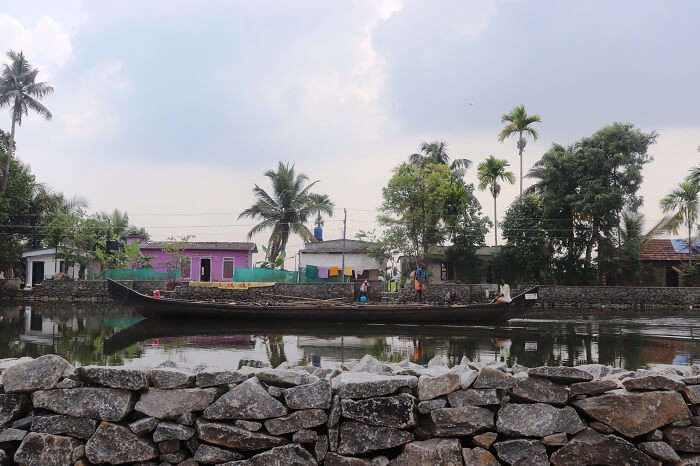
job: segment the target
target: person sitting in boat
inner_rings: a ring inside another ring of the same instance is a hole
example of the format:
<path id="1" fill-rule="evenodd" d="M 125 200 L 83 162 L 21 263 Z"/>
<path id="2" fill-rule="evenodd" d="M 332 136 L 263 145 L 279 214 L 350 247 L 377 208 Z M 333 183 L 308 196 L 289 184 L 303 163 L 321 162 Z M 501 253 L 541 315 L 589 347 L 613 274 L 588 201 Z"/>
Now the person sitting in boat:
<path id="1" fill-rule="evenodd" d="M 364 280 L 360 287 L 360 298 L 365 297 L 365 300 L 369 299 L 368 298 L 369 284 L 368 280 Z"/>
<path id="2" fill-rule="evenodd" d="M 423 302 L 423 292 L 425 289 L 425 284 L 426 276 L 423 264 L 420 264 L 415 272 L 415 278 L 414 283 L 416 294 L 416 302 Z"/>
<path id="3" fill-rule="evenodd" d="M 499 288 L 499 293 L 491 302 L 492 304 L 497 303 L 510 303 L 511 301 L 510 290 L 510 286 L 501 278 Z"/>

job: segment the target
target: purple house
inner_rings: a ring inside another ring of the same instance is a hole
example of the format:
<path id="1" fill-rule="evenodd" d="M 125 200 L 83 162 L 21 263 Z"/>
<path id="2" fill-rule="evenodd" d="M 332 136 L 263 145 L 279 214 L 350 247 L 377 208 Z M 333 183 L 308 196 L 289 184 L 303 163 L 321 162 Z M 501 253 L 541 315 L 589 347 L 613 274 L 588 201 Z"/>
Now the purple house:
<path id="1" fill-rule="evenodd" d="M 181 254 L 184 259 L 181 279 L 189 281 L 232 281 L 236 268 L 252 268 L 252 255 L 258 251 L 255 243 L 245 242 L 189 242 Z M 169 264 L 172 260 L 169 254 L 163 251 L 168 242 L 142 242 L 140 246 L 141 254 L 152 256 L 151 264 L 156 271 L 164 272 L 168 270 Z"/>

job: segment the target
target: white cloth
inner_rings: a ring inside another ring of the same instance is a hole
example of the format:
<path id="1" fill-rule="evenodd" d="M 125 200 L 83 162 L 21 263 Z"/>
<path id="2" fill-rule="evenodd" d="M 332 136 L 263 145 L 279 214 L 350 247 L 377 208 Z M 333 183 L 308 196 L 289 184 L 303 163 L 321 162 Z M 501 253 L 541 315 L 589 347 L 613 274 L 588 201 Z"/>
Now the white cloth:
<path id="1" fill-rule="evenodd" d="M 507 301 L 505 302 L 511 302 L 510 287 L 508 284 L 504 284 L 499 287 L 500 294 L 502 294 L 504 299 Z"/>

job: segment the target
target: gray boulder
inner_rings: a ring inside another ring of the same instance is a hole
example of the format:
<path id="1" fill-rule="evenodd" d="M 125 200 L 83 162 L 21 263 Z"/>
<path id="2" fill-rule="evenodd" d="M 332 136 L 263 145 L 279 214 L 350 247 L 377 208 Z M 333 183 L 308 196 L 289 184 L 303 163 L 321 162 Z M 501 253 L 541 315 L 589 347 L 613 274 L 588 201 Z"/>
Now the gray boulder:
<path id="1" fill-rule="evenodd" d="M 194 436 L 195 432 L 193 428 L 178 424 L 166 422 L 160 422 L 157 426 L 153 434 L 153 441 L 158 443 L 170 440 L 179 440 L 183 441 L 188 440 Z"/>
<path id="2" fill-rule="evenodd" d="M 403 388 L 414 389 L 418 383 L 418 379 L 414 376 L 401 376 L 383 375 L 362 373 L 346 372 L 332 379 L 332 386 L 335 394 L 343 398 L 361 399 L 393 394 Z"/>
<path id="3" fill-rule="evenodd" d="M 155 458 L 159 455 L 158 450 L 153 443 L 137 436 L 127 428 L 122 426 L 106 422 L 102 422 L 97 429 L 95 433 L 88 441 L 85 446 L 85 453 L 88 460 L 92 463 L 100 463 L 119 464 L 123 463 L 147 461 Z"/>
<path id="4" fill-rule="evenodd" d="M 59 436 L 43 433 L 32 433 L 25 436 L 14 456 L 14 460 L 16 464 L 24 466 L 64 466 L 73 464 L 73 451 L 79 447 L 80 443 L 76 439 L 69 437 Z"/>
<path id="5" fill-rule="evenodd" d="M 202 464 L 218 464 L 230 461 L 242 459 L 244 457 L 240 453 L 205 444 L 201 444 L 196 451 L 194 458 L 195 461 Z"/>
<path id="6" fill-rule="evenodd" d="M 140 390 L 148 387 L 148 380 L 147 375 L 144 371 L 137 369 L 129 369 L 121 367 L 85 366 L 76 369 L 76 373 L 79 379 L 87 383 L 113 388 L 131 390 Z"/>
<path id="7" fill-rule="evenodd" d="M 384 397 L 359 400 L 345 399 L 342 400 L 342 416 L 357 421 L 370 425 L 392 427 L 401 429 L 405 429 L 416 425 L 415 412 L 416 406 L 415 399 L 412 395 L 406 394 L 401 394 L 393 397 Z"/>
<path id="8" fill-rule="evenodd" d="M 196 424 L 197 434 L 199 439 L 212 444 L 244 451 L 252 451 L 265 449 L 287 444 L 288 440 L 284 438 L 251 431 L 227 424 L 198 420 Z"/>
<path id="9" fill-rule="evenodd" d="M 150 370 L 149 375 L 151 383 L 154 388 L 164 389 L 187 388 L 193 386 L 195 381 L 195 375 L 178 369 L 168 368 L 155 368 Z"/>
<path id="10" fill-rule="evenodd" d="M 109 388 L 87 387 L 38 391 L 32 393 L 32 403 L 35 408 L 47 409 L 56 413 L 74 417 L 90 418 L 111 421 L 120 421 L 131 411 L 133 395 L 130 391 Z"/>
<path id="11" fill-rule="evenodd" d="M 480 407 L 466 405 L 461 407 L 436 409 L 431 411 L 429 415 L 420 424 L 435 437 L 452 437 L 472 435 L 494 428 L 494 413 L 488 409 Z"/>
<path id="12" fill-rule="evenodd" d="M 265 452 L 256 455 L 248 459 L 224 463 L 220 466 L 305 466 L 303 465 L 313 466 L 318 464 L 312 455 L 306 450 L 298 444 L 292 444 L 273 448 Z"/>
<path id="13" fill-rule="evenodd" d="M 396 447 L 407 443 L 413 440 L 413 434 L 409 432 L 388 427 L 369 426 L 358 422 L 349 421 L 341 423 L 340 430 L 340 441 L 338 447 L 338 453 L 342 455 L 356 455 Z"/>
<path id="14" fill-rule="evenodd" d="M 307 429 L 301 429 L 293 434 L 292 439 L 293 442 L 302 444 L 315 443 L 318 439 L 318 434 L 316 431 Z"/>
<path id="15" fill-rule="evenodd" d="M 249 378 L 250 376 L 237 371 L 222 370 L 215 368 L 206 368 L 196 374 L 196 385 L 199 387 L 212 387 L 222 385 L 237 384 L 242 382 Z"/>
<path id="16" fill-rule="evenodd" d="M 390 464 L 399 466 L 438 465 L 447 466 L 462 466 L 462 459 L 460 443 L 458 439 L 431 439 L 423 441 L 414 441 L 405 445 L 403 452 Z"/>
<path id="17" fill-rule="evenodd" d="M 680 457 L 673 449 L 670 445 L 662 441 L 653 441 L 651 442 L 643 442 L 637 445 L 638 448 L 653 458 L 657 459 L 664 462 L 676 463 L 680 461 Z"/>
<path id="18" fill-rule="evenodd" d="M 46 416 L 34 416 L 32 421 L 31 430 L 35 432 L 47 433 L 57 435 L 65 435 L 82 439 L 88 439 L 93 435 L 97 427 L 97 421 L 92 419 L 75 417 L 60 415 L 50 415 Z"/>
<path id="19" fill-rule="evenodd" d="M 448 372 L 445 374 L 433 377 L 425 375 L 421 376 L 418 381 L 418 396 L 421 401 L 428 400 L 451 393 L 459 389 L 461 385 L 461 379 L 458 373 Z"/>
<path id="20" fill-rule="evenodd" d="M 556 408 L 546 404 L 537 403 L 535 404 L 508 404 L 499 409 L 496 425 L 498 432 L 511 436 L 536 437 L 543 437 L 556 433 L 563 432 L 569 434 L 574 434 L 582 430 L 586 427 L 572 407 Z"/>
<path id="21" fill-rule="evenodd" d="M 596 380 L 588 382 L 581 382 L 570 385 L 570 396 L 583 395 L 599 395 L 606 392 L 617 389 L 618 385 L 617 381 L 608 379 L 609 380 Z"/>
<path id="22" fill-rule="evenodd" d="M 234 423 L 235 426 L 254 432 L 258 431 L 263 428 L 263 424 L 259 422 L 254 421 L 240 420 L 236 420 Z"/>
<path id="23" fill-rule="evenodd" d="M 438 398 L 430 400 L 418 402 L 417 407 L 419 414 L 427 414 L 434 409 L 443 408 L 447 406 L 447 400 L 443 398 Z M 460 392 L 454 392 L 452 395 L 459 393 Z"/>
<path id="24" fill-rule="evenodd" d="M 268 369 L 264 369 L 256 372 L 256 377 L 261 381 L 267 384 L 282 387 L 289 387 L 310 384 L 320 379 L 303 370 Z"/>
<path id="25" fill-rule="evenodd" d="M 690 404 L 700 404 L 700 385 L 691 385 L 683 388 L 683 393 Z"/>
<path id="26" fill-rule="evenodd" d="M 273 435 L 280 435 L 295 432 L 302 429 L 307 429 L 321 425 L 326 423 L 328 419 L 325 411 L 318 409 L 294 411 L 288 416 L 265 420 L 264 425 L 268 432 Z"/>
<path id="27" fill-rule="evenodd" d="M 468 389 L 454 392 L 449 394 L 447 398 L 451 407 L 460 407 L 469 405 L 474 406 L 487 406 L 500 404 L 500 397 L 496 389 Z"/>
<path id="28" fill-rule="evenodd" d="M 293 409 L 328 409 L 331 404 L 332 394 L 330 381 L 325 379 L 321 379 L 316 382 L 310 384 L 293 387 L 285 390 L 283 394 L 285 402 L 288 408 Z"/>
<path id="29" fill-rule="evenodd" d="M 190 389 L 175 389 L 169 390 L 151 389 L 143 393 L 134 408 L 137 411 L 152 417 L 160 419 L 173 419 L 186 413 L 203 411 L 206 408 L 214 401 L 217 395 L 217 390 L 214 388 L 192 388 Z"/>
<path id="30" fill-rule="evenodd" d="M 372 355 L 366 354 L 358 361 L 351 367 L 351 372 L 359 372 L 380 374 L 384 374 L 391 373 L 392 371 L 391 367 L 388 365 L 379 361 L 374 357 Z"/>
<path id="31" fill-rule="evenodd" d="M 584 464 L 613 466 L 628 465 L 651 466 L 660 466 L 660 462 L 653 459 L 627 441 L 613 435 L 603 437 L 600 441 L 593 443 L 571 441 L 552 454 L 550 458 L 552 464 L 559 466 L 578 466 Z"/>
<path id="32" fill-rule="evenodd" d="M 590 381 L 594 379 L 593 375 L 583 370 L 576 368 L 564 366 L 540 366 L 542 367 L 533 368 L 528 371 L 528 375 L 547 378 L 555 382 L 567 384 Z"/>
<path id="33" fill-rule="evenodd" d="M 481 389 L 487 388 L 496 389 L 502 389 L 506 390 L 511 388 L 515 383 L 515 378 L 511 375 L 496 369 L 488 368 L 482 368 L 477 378 L 473 383 L 472 388 Z"/>
<path id="34" fill-rule="evenodd" d="M 690 426 L 688 427 L 671 427 L 664 429 L 663 436 L 667 443 L 676 451 L 690 453 L 700 453 L 700 427 Z"/>
<path id="35" fill-rule="evenodd" d="M 373 466 L 370 460 L 362 458 L 358 458 L 343 456 L 336 453 L 328 453 L 324 462 L 324 466 Z"/>
<path id="36" fill-rule="evenodd" d="M 129 429 L 135 434 L 140 436 L 151 432 L 155 429 L 159 422 L 157 418 L 147 417 L 142 419 L 135 421 L 129 424 Z"/>
<path id="37" fill-rule="evenodd" d="M 30 407 L 29 395 L 23 394 L 8 394 L 0 393 L 0 426 L 6 425 L 17 419 L 19 419 L 27 413 Z"/>
<path id="38" fill-rule="evenodd" d="M 661 390 L 682 391 L 686 384 L 669 377 L 661 375 L 647 375 L 645 376 L 625 379 L 621 384 L 629 391 L 644 391 Z"/>
<path id="39" fill-rule="evenodd" d="M 524 400 L 535 402 L 544 403 L 557 404 L 562 405 L 567 403 L 569 396 L 569 390 L 564 386 L 557 384 L 546 378 L 536 377 L 527 377 L 518 380 L 511 391 L 513 395 Z"/>
<path id="40" fill-rule="evenodd" d="M 15 449 L 24 438 L 27 435 L 27 431 L 13 428 L 7 428 L 0 431 L 0 449 L 4 449 L 8 450 Z M 1 461 L 0 465 L 2 465 Z"/>
<path id="41" fill-rule="evenodd" d="M 335 427 L 339 422 L 341 416 L 342 410 L 342 402 L 341 398 L 336 394 L 333 398 L 332 404 L 328 416 L 328 420 L 327 424 L 329 428 Z"/>
<path id="42" fill-rule="evenodd" d="M 511 440 L 495 443 L 493 446 L 496 451 L 499 458 L 510 465 L 516 464 L 523 460 L 529 460 L 528 465 L 549 465 L 549 461 L 545 446 L 541 441 L 518 439 L 516 440 Z"/>
<path id="43" fill-rule="evenodd" d="M 615 393 L 589 398 L 575 402 L 575 406 L 596 420 L 608 425 L 616 431 L 630 438 L 645 434 L 666 425 L 676 421 L 689 419 L 690 415 L 689 411 L 682 396 L 676 392 L 660 391 L 656 392 L 628 393 Z"/>
<path id="44" fill-rule="evenodd" d="M 477 447 L 472 449 L 466 448 L 462 449 L 462 455 L 465 466 L 500 466 L 501 464 L 489 451 L 483 448 Z"/>
<path id="45" fill-rule="evenodd" d="M 282 416 L 288 412 L 285 406 L 279 401 L 274 398 L 263 388 L 258 379 L 254 377 L 234 387 L 204 410 L 203 416 L 208 419 L 248 419 L 259 420 Z"/>
<path id="46" fill-rule="evenodd" d="M 64 377 L 72 375 L 74 370 L 72 365 L 67 361 L 59 356 L 53 355 L 44 355 L 34 360 L 30 360 L 9 366 L 2 374 L 2 379 L 5 393 L 25 392 L 48 389 L 54 388 L 59 381 Z"/>

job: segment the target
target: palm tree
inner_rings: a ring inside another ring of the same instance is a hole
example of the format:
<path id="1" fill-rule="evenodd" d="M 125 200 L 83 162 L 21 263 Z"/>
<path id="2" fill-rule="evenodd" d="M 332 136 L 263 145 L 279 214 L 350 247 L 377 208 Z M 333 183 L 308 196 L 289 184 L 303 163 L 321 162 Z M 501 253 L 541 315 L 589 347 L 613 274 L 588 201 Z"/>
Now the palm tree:
<path id="1" fill-rule="evenodd" d="M 536 141 L 538 136 L 537 130 L 530 126 L 541 121 L 539 115 L 528 115 L 524 105 L 519 105 L 514 108 L 512 112 L 502 116 L 501 123 L 508 123 L 499 134 L 498 138 L 501 142 L 512 135 L 518 134 L 518 138 L 517 147 L 519 152 L 520 164 L 520 197 L 523 193 L 523 152 L 526 145 L 526 140 L 522 134 L 529 135 Z"/>
<path id="2" fill-rule="evenodd" d="M 7 55 L 11 61 L 10 65 L 4 63 L 0 79 L 0 107 L 10 107 L 11 116 L 10 148 L 5 159 L 2 184 L 0 188 L 0 195 L 4 196 L 8 185 L 10 161 L 15 151 L 15 124 L 21 125 L 23 116 L 28 114 L 29 110 L 34 111 L 47 119 L 51 119 L 52 115 L 50 111 L 37 100 L 53 92 L 53 88 L 44 82 L 35 82 L 39 71 L 27 61 L 22 52 L 8 51 Z"/>
<path id="3" fill-rule="evenodd" d="M 425 142 L 421 144 L 420 149 L 421 153 L 415 153 L 409 156 L 409 162 L 417 167 L 429 163 L 448 165 L 454 177 L 463 177 L 466 171 L 471 165 L 471 161 L 465 158 L 455 159 L 450 164 L 450 158 L 447 152 L 447 143 L 440 141 L 435 141 L 430 143 Z"/>
<path id="4" fill-rule="evenodd" d="M 294 166 L 280 162 L 276 171 L 270 169 L 264 174 L 271 181 L 273 190 L 270 194 L 256 184 L 253 190 L 257 201 L 252 206 L 241 213 L 238 218 L 248 217 L 262 220 L 248 232 L 248 238 L 252 238 L 255 234 L 268 229 L 273 229 L 268 242 L 266 259 L 270 262 L 274 261 L 280 254 L 285 251 L 290 233 L 298 234 L 306 242 L 313 241 L 313 233 L 304 225 L 314 213 L 324 213 L 332 217 L 334 205 L 327 196 L 320 196 L 309 191 L 318 181 L 307 183 L 308 179 L 307 175 L 295 173 Z"/>
<path id="5" fill-rule="evenodd" d="M 676 189 L 661 200 L 661 206 L 664 213 L 673 213 L 673 222 L 668 229 L 674 233 L 678 233 L 678 227 L 685 222 L 688 228 L 688 233 L 689 263 L 691 262 L 692 248 L 692 227 L 697 221 L 700 214 L 700 185 L 689 181 L 685 181 Z"/>
<path id="6" fill-rule="evenodd" d="M 499 181 L 507 181 L 514 185 L 515 181 L 514 174 L 506 170 L 509 164 L 506 160 L 496 158 L 491 154 L 487 159 L 478 166 L 479 189 L 484 190 L 488 187 L 494 199 L 494 237 L 496 247 L 497 245 L 497 205 L 496 201 L 501 189 Z"/>

